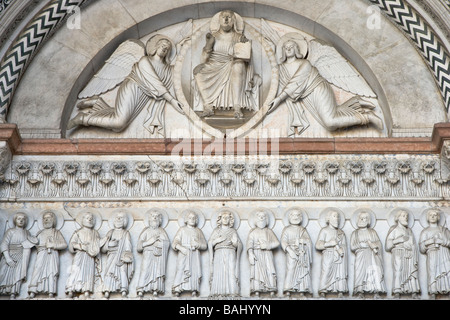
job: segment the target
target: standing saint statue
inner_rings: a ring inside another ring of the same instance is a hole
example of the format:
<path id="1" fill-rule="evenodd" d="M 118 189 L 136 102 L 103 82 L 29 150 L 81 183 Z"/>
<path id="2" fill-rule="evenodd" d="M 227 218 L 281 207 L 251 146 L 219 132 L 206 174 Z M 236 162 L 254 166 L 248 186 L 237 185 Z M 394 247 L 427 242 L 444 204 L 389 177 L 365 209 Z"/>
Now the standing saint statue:
<path id="1" fill-rule="evenodd" d="M 434 297 L 438 295 L 450 294 L 450 230 L 444 226 L 445 220 L 443 217 L 443 213 L 438 209 L 431 209 L 426 212 L 426 220 L 428 225 L 421 233 L 419 243 L 419 248 L 421 253 L 427 256 L 428 291 L 428 293 Z"/>
<path id="2" fill-rule="evenodd" d="M 410 220 L 410 215 L 406 210 L 400 209 L 395 213 L 394 220 L 394 224 L 389 231 L 386 240 L 386 251 L 392 253 L 393 283 L 393 287 L 392 292 L 395 298 L 400 298 L 400 295 L 408 294 L 413 296 L 413 298 L 417 298 L 420 291 L 420 287 L 418 279 L 418 252 L 413 232 L 409 226 Z"/>
<path id="3" fill-rule="evenodd" d="M 305 227 L 302 226 L 303 216 L 303 212 L 299 209 L 293 209 L 287 212 L 289 225 L 284 228 L 281 238 L 281 246 L 286 255 L 286 273 L 284 285 L 284 291 L 288 296 L 292 293 L 300 293 L 301 297 L 303 297 L 305 293 L 312 293 L 311 278 L 312 252 L 312 241 Z"/>
<path id="4" fill-rule="evenodd" d="M 137 287 L 137 292 L 139 297 L 143 297 L 145 292 L 151 292 L 155 297 L 159 294 L 165 294 L 165 289 L 166 269 L 167 261 L 170 245 L 170 240 L 163 226 L 163 219 L 168 217 L 163 217 L 163 213 L 159 210 L 151 210 L 147 215 L 146 219 L 147 223 L 145 228 L 140 235 L 137 246 L 137 251 L 143 254 L 139 279 Z"/>
<path id="5" fill-rule="evenodd" d="M 202 276 L 201 260 L 200 251 L 207 249 L 207 242 L 201 229 L 198 227 L 199 223 L 199 217 L 197 213 L 193 211 L 189 211 L 184 214 L 183 221 L 184 225 L 178 231 L 172 243 L 172 248 L 178 252 L 177 260 L 176 273 L 172 290 L 173 294 L 177 296 L 184 292 L 191 292 L 194 297 L 197 296 L 200 290 L 200 284 Z"/>
<path id="6" fill-rule="evenodd" d="M 273 250 L 279 247 L 280 243 L 274 232 L 269 226 L 269 218 L 268 213 L 264 210 L 257 210 L 251 218 L 254 222 L 250 221 L 253 225 L 247 240 L 247 249 L 250 266 L 250 289 L 257 297 L 261 293 L 269 293 L 273 297 L 277 291 L 277 278 L 273 254 Z"/>
<path id="7" fill-rule="evenodd" d="M 244 35 L 244 22 L 240 16 L 229 10 L 225 10 L 213 17 L 211 24 L 211 32 L 206 35 L 206 44 L 202 53 L 202 64 L 198 65 L 194 70 L 196 98 L 194 104 L 194 110 L 203 111 L 202 117 L 214 116 L 215 110 L 234 110 L 234 117 L 238 119 L 243 117 L 242 109 L 253 111 L 259 110 L 258 102 L 259 98 L 259 76 L 255 75 L 251 63 L 252 47 L 251 43 Z"/>
<path id="8" fill-rule="evenodd" d="M 20 293 L 22 283 L 26 281 L 29 261 L 31 253 L 31 249 L 38 243 L 38 240 L 30 234 L 26 227 L 29 224 L 28 217 L 25 213 L 16 213 L 13 218 L 14 227 L 7 230 L 0 245 L 0 249 L 2 254 L 2 258 L 0 261 L 0 295 L 10 295 L 10 299 L 15 299 Z"/>
<path id="9" fill-rule="evenodd" d="M 374 298 L 379 298 L 380 293 L 386 293 L 386 289 L 384 281 L 384 272 L 382 252 L 382 244 L 377 233 L 372 227 L 372 223 L 375 223 L 375 219 L 368 211 L 361 211 L 356 218 L 356 225 L 357 229 L 351 234 L 350 247 L 351 251 L 355 254 L 354 275 L 354 294 L 357 294 L 360 298 L 364 298 L 364 295 L 368 293 L 374 294 Z"/>
<path id="10" fill-rule="evenodd" d="M 167 103 L 182 114 L 182 104 L 176 99 L 173 83 L 173 67 L 171 63 L 175 46 L 168 37 L 161 35 L 156 35 L 149 39 L 146 46 L 139 40 L 129 40 L 123 43 L 113 54 L 100 71 L 80 94 L 79 98 L 88 98 L 77 105 L 81 111 L 69 122 L 67 127 L 68 131 L 78 126 L 92 126 L 104 128 L 117 132 L 123 132 L 148 104 L 148 115 L 143 126 L 157 137 L 164 137 L 164 111 Z M 115 88 L 120 83 L 114 107 L 109 106 L 99 95 Z"/>
<path id="11" fill-rule="evenodd" d="M 100 276 L 100 262 L 99 256 L 101 248 L 100 247 L 100 234 L 96 229 L 96 225 L 101 223 L 100 217 L 95 217 L 94 213 L 88 211 L 79 215 L 77 220 L 81 228 L 73 233 L 72 237 L 69 242 L 69 251 L 75 255 L 70 270 L 70 274 L 67 280 L 65 290 L 67 295 L 72 298 L 74 293 L 83 293 L 85 298 L 88 298 L 90 294 L 94 292 L 95 280 L 97 276 Z"/>
<path id="12" fill-rule="evenodd" d="M 59 251 L 65 250 L 68 245 L 61 232 L 57 227 L 58 222 L 56 214 L 52 211 L 48 211 L 43 213 L 41 217 L 43 229 L 39 231 L 36 237 L 38 241 L 37 248 L 37 256 L 34 269 L 28 289 L 29 295 L 32 299 L 38 294 L 48 294 L 50 298 L 53 298 L 57 292 L 57 283 L 60 271 L 59 268 Z"/>
<path id="13" fill-rule="evenodd" d="M 221 298 L 238 298 L 240 294 L 239 267 L 240 261 L 240 255 L 242 251 L 242 243 L 234 226 L 236 219 L 232 212 L 228 210 L 224 210 L 217 215 L 216 222 L 216 226 L 209 240 L 208 244 L 210 260 L 210 297 L 218 299 Z"/>
<path id="14" fill-rule="evenodd" d="M 119 211 L 113 216 L 112 223 L 113 228 L 108 232 L 105 238 L 101 240 L 101 252 L 107 254 L 106 268 L 105 268 L 103 280 L 103 292 L 106 298 L 109 298 L 111 292 L 121 292 L 122 296 L 126 297 L 129 291 L 129 284 L 134 273 L 134 260 L 132 250 L 131 236 L 127 228 L 130 218 L 127 213 L 123 211 Z"/>
<path id="15" fill-rule="evenodd" d="M 329 131 L 333 131 L 343 128 L 373 124 L 382 131 L 384 127 L 382 120 L 374 113 L 375 106 L 364 100 L 359 94 L 371 97 L 375 96 L 373 93 L 355 72 L 346 60 L 336 54 L 335 49 L 316 40 L 310 42 L 314 50 L 309 50 L 308 42 L 300 35 L 295 33 L 291 33 L 279 38 L 275 36 L 273 41 L 277 41 L 277 53 L 279 57 L 280 75 L 280 83 L 278 95 L 270 104 L 269 113 L 273 112 L 282 102 L 286 102 L 290 115 L 290 136 L 300 135 L 311 125 L 305 115 L 306 109 L 320 125 Z M 357 95 L 340 105 L 337 104 L 335 94 L 329 82 L 345 88 L 352 88 Z M 327 75 L 327 80 L 319 71 Z M 329 60 L 324 62 L 325 58 Z"/>
<path id="16" fill-rule="evenodd" d="M 332 209 L 326 215 L 324 221 L 325 226 L 320 231 L 316 244 L 316 249 L 322 253 L 321 270 L 319 290 L 319 294 L 323 297 L 328 293 L 337 293 L 340 299 L 343 295 L 343 294 L 348 292 L 348 274 L 347 265 L 348 261 L 347 252 L 347 244 L 345 234 L 341 228 L 344 222 L 343 215 L 336 210 Z"/>

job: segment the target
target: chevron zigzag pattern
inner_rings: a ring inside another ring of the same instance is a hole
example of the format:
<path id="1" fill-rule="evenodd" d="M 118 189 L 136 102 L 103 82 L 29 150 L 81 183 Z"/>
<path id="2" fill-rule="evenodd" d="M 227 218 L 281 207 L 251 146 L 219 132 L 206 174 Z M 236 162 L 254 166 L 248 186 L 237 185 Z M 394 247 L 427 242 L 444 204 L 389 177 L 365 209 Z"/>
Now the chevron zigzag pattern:
<path id="1" fill-rule="evenodd" d="M 378 6 L 395 22 L 400 26 L 403 31 L 409 35 L 427 61 L 434 75 L 439 87 L 445 103 L 447 113 L 450 113 L 450 57 L 437 37 L 426 23 L 411 7 L 407 5 L 401 0 L 368 0 Z"/>
<path id="2" fill-rule="evenodd" d="M 10 103 L 15 90 L 26 68 L 31 61 L 34 55 L 40 47 L 49 36 L 66 17 L 73 11 L 74 7 L 80 6 L 85 0 L 54 0 L 46 7 L 42 11 L 25 29 L 11 47 L 5 57 L 0 66 L 0 123 L 5 121 Z"/>
<path id="3" fill-rule="evenodd" d="M 0 65 L 0 123 L 5 121 L 14 92 L 26 68 L 40 47 L 49 36 L 72 11 L 74 7 L 79 6 L 86 0 L 54 0 L 28 25 L 11 47 Z M 368 0 L 378 6 L 410 36 L 428 62 L 438 84 L 445 102 L 447 112 L 450 113 L 450 57 L 431 29 L 417 13 L 402 0 Z"/>

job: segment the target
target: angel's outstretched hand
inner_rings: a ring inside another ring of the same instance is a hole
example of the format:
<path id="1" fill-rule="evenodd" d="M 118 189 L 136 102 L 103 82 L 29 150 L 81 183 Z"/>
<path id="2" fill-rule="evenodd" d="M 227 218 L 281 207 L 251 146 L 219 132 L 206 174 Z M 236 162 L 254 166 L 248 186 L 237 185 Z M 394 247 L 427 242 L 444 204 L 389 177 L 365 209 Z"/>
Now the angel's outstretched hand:
<path id="1" fill-rule="evenodd" d="M 272 113 L 274 110 L 278 108 L 278 107 L 281 103 L 282 99 L 279 97 L 276 98 L 276 99 L 272 101 L 269 105 L 269 109 L 267 113 L 268 114 Z"/>
<path id="2" fill-rule="evenodd" d="M 178 112 L 183 115 L 185 114 L 183 110 L 183 104 L 177 100 L 175 99 L 174 99 L 170 102 L 171 104 L 177 112 Z"/>

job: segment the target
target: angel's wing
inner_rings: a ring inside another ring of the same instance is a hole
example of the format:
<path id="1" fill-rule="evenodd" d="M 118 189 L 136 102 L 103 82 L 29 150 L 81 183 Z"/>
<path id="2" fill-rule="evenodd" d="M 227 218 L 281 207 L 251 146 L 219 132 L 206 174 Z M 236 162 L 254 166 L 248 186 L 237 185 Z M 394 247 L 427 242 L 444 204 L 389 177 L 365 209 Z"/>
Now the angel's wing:
<path id="1" fill-rule="evenodd" d="M 308 58 L 312 64 L 317 68 L 322 77 L 334 85 L 348 92 L 369 98 L 376 98 L 376 95 L 367 83 L 348 61 L 340 55 L 338 51 L 333 47 L 325 43 L 318 40 L 310 40 L 310 50 Z"/>
<path id="2" fill-rule="evenodd" d="M 180 28 L 175 34 L 173 38 L 172 38 L 175 45 L 177 45 L 181 44 L 185 41 L 191 39 L 193 31 L 193 21 L 194 20 L 190 19 L 185 23 L 180 27 Z"/>
<path id="3" fill-rule="evenodd" d="M 179 30 L 177 30 L 177 31 L 172 38 L 176 51 L 176 56 L 180 53 L 184 43 L 192 38 L 193 30 L 193 20 L 189 19 L 186 23 L 181 26 Z M 172 65 L 175 61 L 175 56 L 172 61 Z"/>
<path id="4" fill-rule="evenodd" d="M 261 19 L 261 33 L 266 41 L 271 45 L 275 52 L 277 50 L 275 49 L 281 38 L 276 30 L 273 29 L 270 25 L 265 19 Z"/>
<path id="5" fill-rule="evenodd" d="M 145 46 L 140 40 L 127 40 L 121 44 L 106 62 L 104 66 L 94 76 L 84 89 L 79 94 L 78 99 L 84 99 L 105 93 L 113 89 L 122 82 L 130 73 L 134 64 L 140 60 L 145 54 Z"/>

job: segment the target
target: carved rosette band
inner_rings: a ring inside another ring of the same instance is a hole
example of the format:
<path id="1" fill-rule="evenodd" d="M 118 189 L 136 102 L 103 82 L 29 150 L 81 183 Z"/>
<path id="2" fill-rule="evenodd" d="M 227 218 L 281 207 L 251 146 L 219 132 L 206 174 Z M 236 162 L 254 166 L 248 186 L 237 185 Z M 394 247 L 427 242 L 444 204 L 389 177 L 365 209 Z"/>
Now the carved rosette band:
<path id="1" fill-rule="evenodd" d="M 140 199 L 163 200 L 207 199 L 211 200 L 230 199 L 343 199 L 407 199 L 436 200 L 445 199 L 450 196 L 448 184 L 449 178 L 441 166 L 440 156 L 389 156 L 308 156 L 288 157 L 281 159 L 269 158 L 249 159 L 236 157 L 231 161 L 213 157 L 199 160 L 165 157 L 141 158 L 134 160 L 124 159 L 91 161 L 80 158 L 80 160 L 38 160 L 26 157 L 14 158 L 0 188 L 0 200 L 16 199 L 22 201 L 37 200 L 72 201 L 107 200 L 127 200 Z"/>

